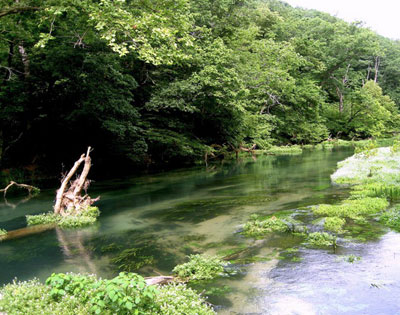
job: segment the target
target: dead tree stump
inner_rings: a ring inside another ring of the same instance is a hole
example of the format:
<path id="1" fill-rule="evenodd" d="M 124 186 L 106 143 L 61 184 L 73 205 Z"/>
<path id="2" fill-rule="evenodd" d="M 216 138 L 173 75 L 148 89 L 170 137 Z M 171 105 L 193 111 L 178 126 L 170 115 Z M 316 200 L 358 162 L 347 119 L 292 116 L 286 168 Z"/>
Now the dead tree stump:
<path id="1" fill-rule="evenodd" d="M 101 198 L 99 197 L 92 199 L 86 192 L 90 184 L 90 180 L 87 177 L 91 167 L 91 159 L 90 154 L 92 151 L 91 147 L 88 147 L 86 154 L 82 154 L 80 158 L 76 161 L 70 171 L 63 177 L 60 188 L 57 190 L 56 201 L 54 207 L 54 213 L 64 216 L 71 215 L 75 215 L 91 206 L 95 202 Z M 72 179 L 83 162 L 84 166 L 81 174 L 74 179 Z M 86 191 L 82 197 L 82 191 Z"/>

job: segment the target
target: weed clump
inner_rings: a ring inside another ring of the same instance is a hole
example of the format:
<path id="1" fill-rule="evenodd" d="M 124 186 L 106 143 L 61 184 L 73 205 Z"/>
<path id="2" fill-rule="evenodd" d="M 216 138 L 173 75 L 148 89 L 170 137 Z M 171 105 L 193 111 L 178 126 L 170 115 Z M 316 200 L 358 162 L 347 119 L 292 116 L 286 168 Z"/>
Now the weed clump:
<path id="1" fill-rule="evenodd" d="M 52 212 L 36 215 L 27 215 L 26 218 L 28 226 L 43 224 L 55 224 L 63 228 L 77 228 L 86 226 L 91 225 L 95 223 L 100 213 L 99 209 L 96 207 L 88 207 L 88 208 L 81 210 L 78 214 L 74 215 L 61 216 Z"/>
<path id="2" fill-rule="evenodd" d="M 267 234 L 273 232 L 286 232 L 290 230 L 288 224 L 283 220 L 274 216 L 266 219 L 261 219 L 256 215 L 252 215 L 249 221 L 245 225 L 242 233 L 247 236 L 252 237 L 259 237 Z"/>
<path id="3" fill-rule="evenodd" d="M 395 209 L 391 209 L 383 213 L 382 214 L 380 217 L 380 222 L 391 228 L 395 230 L 400 231 L 400 210 L 397 208 L 393 208 Z"/>
<path id="4" fill-rule="evenodd" d="M 339 217 L 333 216 L 335 217 L 329 217 L 325 218 L 324 226 L 325 230 L 337 233 L 339 233 L 343 232 L 343 226 L 345 225 L 346 221 L 345 219 Z"/>
<path id="5" fill-rule="evenodd" d="M 264 150 L 264 153 L 268 154 L 279 155 L 297 155 L 302 154 L 303 151 L 301 146 L 295 145 L 291 145 L 293 146 L 273 146 L 270 148 L 266 150 Z"/>
<path id="6" fill-rule="evenodd" d="M 331 246 L 336 247 L 336 238 L 335 236 L 325 232 L 313 232 L 315 233 L 310 233 L 307 238 L 306 241 L 311 247 L 327 247 Z"/>
<path id="7" fill-rule="evenodd" d="M 344 200 L 341 204 L 335 205 L 330 205 L 324 204 L 317 206 L 313 207 L 314 214 L 319 215 L 330 217 L 334 217 L 349 218 L 355 219 L 360 216 L 365 215 L 374 214 L 384 210 L 389 206 L 389 202 L 384 198 L 379 198 L 367 197 L 360 199 L 350 199 Z"/>
<path id="8" fill-rule="evenodd" d="M 210 280 L 225 274 L 225 269 L 223 268 L 229 264 L 217 257 L 215 257 L 197 254 L 188 256 L 190 260 L 186 263 L 177 266 L 173 269 L 173 273 L 180 278 L 188 280 Z"/>

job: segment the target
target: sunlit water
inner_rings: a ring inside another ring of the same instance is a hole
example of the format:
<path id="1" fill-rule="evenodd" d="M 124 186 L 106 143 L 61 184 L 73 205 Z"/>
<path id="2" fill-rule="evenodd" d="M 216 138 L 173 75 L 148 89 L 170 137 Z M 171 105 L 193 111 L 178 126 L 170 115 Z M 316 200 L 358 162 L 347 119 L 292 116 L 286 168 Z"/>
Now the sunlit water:
<path id="1" fill-rule="evenodd" d="M 98 205 L 102 213 L 97 225 L 86 229 L 67 231 L 58 229 L 0 243 L 0 283 L 7 283 L 16 277 L 23 280 L 35 277 L 44 280 L 53 272 L 89 272 L 104 277 L 113 277 L 121 271 L 139 272 L 144 275 L 169 274 L 175 265 L 186 261 L 186 254 L 203 253 L 232 256 L 235 275 L 196 287 L 207 294 L 219 314 L 400 314 L 400 236 L 375 225 L 368 226 L 369 233 L 354 230 L 355 241 L 340 240 L 338 251 L 309 249 L 301 245 L 301 239 L 288 235 L 271 235 L 262 240 L 247 239 L 240 234 L 242 224 L 246 222 L 251 214 L 270 214 L 289 209 L 306 223 L 314 219 L 308 207 L 320 203 L 333 203 L 347 197 L 347 190 L 330 184 L 330 176 L 336 168 L 336 163 L 352 154 L 351 149 L 336 149 L 332 151 L 306 151 L 297 156 L 263 156 L 254 161 L 250 158 L 213 166 L 207 169 L 200 167 L 129 179 L 95 183 L 90 190 L 91 196 L 102 195 Z M 51 211 L 55 191 L 44 191 L 41 195 L 22 204 L 14 199 L 0 206 L 0 227 L 10 230 L 25 227 L 25 215 Z M 352 254 L 362 258 L 351 264 L 343 256 Z"/>

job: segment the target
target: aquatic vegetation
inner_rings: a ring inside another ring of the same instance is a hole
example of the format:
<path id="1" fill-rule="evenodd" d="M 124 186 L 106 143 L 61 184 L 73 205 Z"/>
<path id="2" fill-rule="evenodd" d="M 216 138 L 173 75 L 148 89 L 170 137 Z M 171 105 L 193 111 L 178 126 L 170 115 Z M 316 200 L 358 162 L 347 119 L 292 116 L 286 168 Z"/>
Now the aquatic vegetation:
<path id="1" fill-rule="evenodd" d="M 87 209 L 83 210 L 76 215 L 61 216 L 52 212 L 45 213 L 37 215 L 27 215 L 26 218 L 28 226 L 43 224 L 56 224 L 63 228 L 77 228 L 90 225 L 95 223 L 100 213 L 99 209 L 96 207 L 88 207 Z"/>
<path id="2" fill-rule="evenodd" d="M 3 229 L 0 228 L 0 236 L 4 236 L 8 233 L 7 230 Z"/>
<path id="3" fill-rule="evenodd" d="M 345 219 L 339 217 L 333 216 L 335 217 L 329 217 L 325 218 L 324 226 L 325 230 L 333 232 L 339 233 L 343 232 L 343 226 L 345 225 L 346 221 Z"/>
<path id="4" fill-rule="evenodd" d="M 310 233 L 307 238 L 306 241 L 311 247 L 327 247 L 331 246 L 336 247 L 336 236 L 330 234 L 325 232 L 313 232 L 315 233 Z"/>
<path id="5" fill-rule="evenodd" d="M 368 197 L 360 199 L 348 199 L 339 204 L 333 205 L 322 204 L 318 206 L 312 207 L 314 214 L 319 215 L 331 217 L 356 218 L 361 215 L 374 214 L 384 210 L 389 206 L 389 202 L 384 198 L 379 198 Z"/>
<path id="6" fill-rule="evenodd" d="M 267 154 L 280 155 L 295 155 L 302 154 L 302 147 L 298 145 L 293 145 L 289 146 L 273 146 L 270 148 L 266 150 L 263 150 L 263 152 Z"/>
<path id="7" fill-rule="evenodd" d="M 354 155 L 339 163 L 337 171 L 331 175 L 331 178 L 334 183 L 343 184 L 365 184 L 377 182 L 386 184 L 387 185 L 400 183 L 400 152 L 392 153 L 391 148 L 387 147 L 374 149 L 376 154 L 372 156 L 368 156 L 362 152 Z"/>
<path id="8" fill-rule="evenodd" d="M 143 254 L 143 248 L 129 248 L 131 249 L 126 249 L 122 251 L 119 255 L 111 259 L 111 263 L 115 264 L 119 271 L 123 271 L 130 272 L 138 270 L 144 266 L 153 264 L 155 260 L 153 256 L 148 256 Z"/>
<path id="9" fill-rule="evenodd" d="M 183 279 L 194 280 L 209 280 L 225 274 L 225 270 L 224 267 L 230 264 L 215 256 L 209 256 L 197 254 L 188 256 L 189 262 L 182 264 L 178 265 L 174 268 L 172 272 L 179 277 Z"/>
<path id="10" fill-rule="evenodd" d="M 389 227 L 398 231 L 400 231 L 400 209 L 398 208 L 394 208 L 382 213 L 382 214 L 379 219 L 381 223 L 382 223 Z"/>
<path id="11" fill-rule="evenodd" d="M 357 256 L 353 254 L 347 256 L 345 256 L 344 259 L 346 262 L 353 263 L 361 260 L 361 257 L 359 256 Z"/>
<path id="12" fill-rule="evenodd" d="M 117 277 L 110 279 L 99 279 L 91 275 L 69 274 L 53 274 L 47 279 L 45 284 L 40 283 L 37 279 L 23 282 L 14 282 L 3 287 L 0 291 L 2 298 L 0 302 L 0 311 L 9 314 L 78 315 L 97 314 L 127 314 L 162 315 L 166 314 L 177 315 L 203 314 L 208 315 L 215 314 L 211 307 L 207 305 L 205 299 L 195 291 L 182 284 L 170 284 L 160 287 L 147 285 L 143 277 L 132 273 L 120 273 Z"/>
<path id="13" fill-rule="evenodd" d="M 247 236 L 252 237 L 259 237 L 267 234 L 273 232 L 286 232 L 290 230 L 289 225 L 283 219 L 273 216 L 269 218 L 265 219 L 261 219 L 256 215 L 252 215 L 250 219 L 244 226 L 242 233 Z"/>

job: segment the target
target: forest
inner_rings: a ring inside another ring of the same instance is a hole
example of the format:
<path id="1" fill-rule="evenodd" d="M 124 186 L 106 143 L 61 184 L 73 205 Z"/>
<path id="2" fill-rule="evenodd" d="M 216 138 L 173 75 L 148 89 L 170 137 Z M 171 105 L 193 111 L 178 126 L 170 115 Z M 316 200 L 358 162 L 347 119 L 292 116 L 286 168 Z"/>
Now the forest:
<path id="1" fill-rule="evenodd" d="M 400 98 L 400 43 L 383 37 L 364 27 L 362 23 L 349 23 L 322 12 L 293 8 L 284 2 L 273 0 L 98 0 L 1 0 L 0 16 L 0 168 L 6 179 L 59 174 L 63 163 L 73 160 L 90 145 L 95 148 L 95 173 L 109 176 L 141 170 L 181 166 L 244 148 L 266 149 L 272 145 L 313 144 L 332 138 L 359 139 L 389 136 L 397 132 Z"/>

